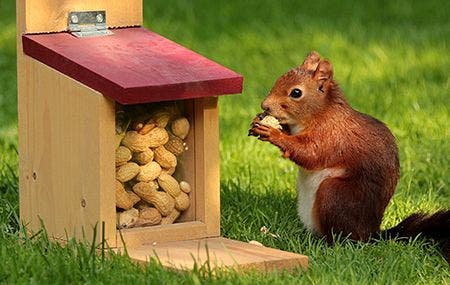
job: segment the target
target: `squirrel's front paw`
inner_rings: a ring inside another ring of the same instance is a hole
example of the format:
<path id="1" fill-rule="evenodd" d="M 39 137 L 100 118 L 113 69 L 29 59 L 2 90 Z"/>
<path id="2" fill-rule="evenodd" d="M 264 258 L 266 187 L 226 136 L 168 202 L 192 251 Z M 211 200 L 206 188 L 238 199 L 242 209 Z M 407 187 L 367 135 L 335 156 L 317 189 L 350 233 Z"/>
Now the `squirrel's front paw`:
<path id="1" fill-rule="evenodd" d="M 255 123 L 250 131 L 253 135 L 258 136 L 258 139 L 264 141 L 268 141 L 276 145 L 280 140 L 280 139 L 283 135 L 282 131 L 269 126 L 263 125 L 256 123 Z"/>
<path id="2" fill-rule="evenodd" d="M 262 119 L 263 119 L 265 115 L 264 113 L 260 113 L 259 115 L 258 113 L 252 121 L 248 134 L 250 136 L 257 136 L 259 135 L 255 133 L 254 134 L 253 129 L 257 127 L 258 124 L 259 126 Z"/>

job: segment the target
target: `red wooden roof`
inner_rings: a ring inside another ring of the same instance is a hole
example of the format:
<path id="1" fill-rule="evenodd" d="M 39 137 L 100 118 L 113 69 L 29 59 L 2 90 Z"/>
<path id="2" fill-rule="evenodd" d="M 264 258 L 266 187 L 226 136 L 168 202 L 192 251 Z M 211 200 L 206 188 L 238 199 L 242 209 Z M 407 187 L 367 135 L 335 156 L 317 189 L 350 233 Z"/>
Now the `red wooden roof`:
<path id="1" fill-rule="evenodd" d="M 68 33 L 62 33 L 31 35 L 23 35 L 23 45 L 24 53 L 94 89 L 122 104 L 146 103 L 151 102 L 204 97 L 217 95 L 241 93 L 243 81 L 242 76 L 196 53 L 144 28 L 112 29 L 114 35 L 86 38 L 77 38 Z"/>

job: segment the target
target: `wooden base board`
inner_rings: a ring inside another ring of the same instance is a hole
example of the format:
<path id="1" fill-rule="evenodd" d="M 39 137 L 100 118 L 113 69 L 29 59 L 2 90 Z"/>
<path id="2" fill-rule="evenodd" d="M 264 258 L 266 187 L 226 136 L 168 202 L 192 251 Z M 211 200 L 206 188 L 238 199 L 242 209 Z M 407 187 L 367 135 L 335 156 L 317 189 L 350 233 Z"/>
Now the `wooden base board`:
<path id="1" fill-rule="evenodd" d="M 224 238 L 218 237 L 201 239 L 159 243 L 155 243 L 127 249 L 130 258 L 139 262 L 146 262 L 155 257 L 166 267 L 179 270 L 193 270 L 195 263 L 199 267 L 206 265 L 212 268 L 232 268 L 240 270 L 254 269 L 262 271 L 284 270 L 291 271 L 298 268 L 306 271 L 308 264 L 308 257 L 303 255 L 293 253 Z"/>

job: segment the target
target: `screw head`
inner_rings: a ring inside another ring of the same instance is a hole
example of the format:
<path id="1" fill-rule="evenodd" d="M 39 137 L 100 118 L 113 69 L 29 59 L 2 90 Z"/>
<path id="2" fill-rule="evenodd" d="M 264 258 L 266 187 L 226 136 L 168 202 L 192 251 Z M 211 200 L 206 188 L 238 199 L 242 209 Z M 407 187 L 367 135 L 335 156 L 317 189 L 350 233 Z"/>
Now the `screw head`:
<path id="1" fill-rule="evenodd" d="M 70 16 L 72 17 L 70 18 L 72 23 L 77 24 L 79 20 L 77 15 L 74 14 Z"/>
<path id="2" fill-rule="evenodd" d="M 101 14 L 97 14 L 96 17 L 96 19 L 98 23 L 102 23 L 104 19 L 103 15 Z"/>
<path id="3" fill-rule="evenodd" d="M 83 198 L 81 201 L 81 205 L 84 209 L 86 206 L 86 200 Z"/>

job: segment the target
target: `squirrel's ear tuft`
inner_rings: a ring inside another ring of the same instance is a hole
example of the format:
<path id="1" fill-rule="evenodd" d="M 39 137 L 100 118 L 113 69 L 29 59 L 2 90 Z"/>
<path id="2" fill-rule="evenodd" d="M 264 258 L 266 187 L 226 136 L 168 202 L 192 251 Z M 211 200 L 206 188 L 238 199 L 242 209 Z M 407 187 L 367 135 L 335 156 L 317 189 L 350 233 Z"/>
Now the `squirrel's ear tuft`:
<path id="1" fill-rule="evenodd" d="M 319 64 L 320 60 L 320 55 L 315 51 L 311 51 L 305 59 L 303 63 L 300 67 L 302 69 L 310 73 L 313 73 L 317 68 Z"/>
<path id="2" fill-rule="evenodd" d="M 327 60 L 322 60 L 318 65 L 314 73 L 313 78 L 314 80 L 319 81 L 325 81 L 329 80 L 333 78 L 333 70 L 331 62 Z"/>

